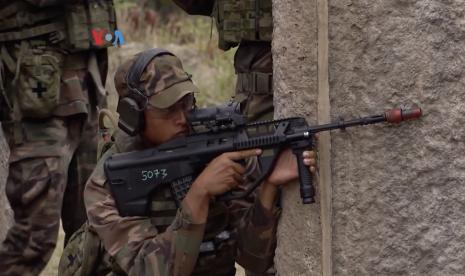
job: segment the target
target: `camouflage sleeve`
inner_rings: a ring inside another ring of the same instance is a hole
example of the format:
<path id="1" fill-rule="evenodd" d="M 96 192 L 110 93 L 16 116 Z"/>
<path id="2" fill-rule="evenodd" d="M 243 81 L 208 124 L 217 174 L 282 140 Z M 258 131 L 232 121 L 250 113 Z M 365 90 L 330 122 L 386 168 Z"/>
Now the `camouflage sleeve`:
<path id="1" fill-rule="evenodd" d="M 247 210 L 240 220 L 238 230 L 238 244 L 236 261 L 246 269 L 258 273 L 265 272 L 271 265 L 273 261 L 276 244 L 276 235 L 277 223 L 280 213 L 280 211 L 277 207 L 270 211 L 265 209 L 258 198 L 256 198 L 254 204 L 249 208 Z"/>
<path id="2" fill-rule="evenodd" d="M 194 15 L 201 15 L 210 16 L 213 10 L 213 7 L 215 0 L 173 0 L 176 4 L 189 14 Z"/>
<path id="3" fill-rule="evenodd" d="M 190 275 L 195 265 L 205 230 L 205 224 L 192 224 L 190 211 L 185 205 L 180 208 L 174 221 L 164 233 L 158 233 L 148 217 L 121 217 L 117 210 L 115 202 L 109 191 L 102 167 L 98 166 L 96 170 L 87 183 L 84 195 L 89 222 L 98 234 L 108 252 L 128 275 Z"/>

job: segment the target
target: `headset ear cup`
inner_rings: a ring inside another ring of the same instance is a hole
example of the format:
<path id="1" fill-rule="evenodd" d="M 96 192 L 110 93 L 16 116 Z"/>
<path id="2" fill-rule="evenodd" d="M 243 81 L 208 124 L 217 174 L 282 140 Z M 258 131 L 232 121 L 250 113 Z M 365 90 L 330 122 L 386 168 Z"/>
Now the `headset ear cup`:
<path id="1" fill-rule="evenodd" d="M 143 114 L 144 109 L 139 108 L 138 103 L 133 99 L 129 97 L 124 97 L 118 101 L 117 112 L 119 113 L 119 117 L 118 126 L 124 131 L 131 136 L 135 136 L 138 133 L 144 129 L 144 112 Z"/>

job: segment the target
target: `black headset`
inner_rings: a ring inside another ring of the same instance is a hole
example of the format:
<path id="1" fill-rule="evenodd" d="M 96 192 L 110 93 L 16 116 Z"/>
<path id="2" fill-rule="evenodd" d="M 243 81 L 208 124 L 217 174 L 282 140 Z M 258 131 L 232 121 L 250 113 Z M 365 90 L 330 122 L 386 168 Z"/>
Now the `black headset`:
<path id="1" fill-rule="evenodd" d="M 165 49 L 155 48 L 154 49 L 148 50 L 138 55 L 138 57 L 130 68 L 126 76 L 126 82 L 128 87 L 129 93 L 128 95 L 119 99 L 117 109 L 119 116 L 118 126 L 124 131 L 131 136 L 134 136 L 142 131 L 143 131 L 145 125 L 144 116 L 144 111 L 148 103 L 148 98 L 143 88 L 140 87 L 140 79 L 146 67 L 155 57 L 163 55 L 175 55 Z"/>

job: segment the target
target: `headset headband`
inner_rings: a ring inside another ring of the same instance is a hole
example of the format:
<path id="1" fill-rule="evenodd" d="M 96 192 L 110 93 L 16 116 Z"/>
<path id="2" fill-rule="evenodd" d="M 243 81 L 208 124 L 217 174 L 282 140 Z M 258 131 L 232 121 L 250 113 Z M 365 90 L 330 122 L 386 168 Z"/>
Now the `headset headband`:
<path id="1" fill-rule="evenodd" d="M 144 71 L 147 66 L 155 57 L 163 55 L 170 55 L 175 56 L 172 53 L 164 49 L 159 48 L 155 48 L 144 52 L 139 55 L 129 70 L 126 79 L 129 90 L 133 91 L 144 96 L 146 96 L 139 89 L 138 85 L 141 77 Z"/>

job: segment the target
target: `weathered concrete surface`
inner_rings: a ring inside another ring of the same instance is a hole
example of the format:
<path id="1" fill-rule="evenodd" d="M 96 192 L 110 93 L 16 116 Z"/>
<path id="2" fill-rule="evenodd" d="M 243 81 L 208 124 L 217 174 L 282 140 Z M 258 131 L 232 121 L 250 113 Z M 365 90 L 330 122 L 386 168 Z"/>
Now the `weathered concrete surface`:
<path id="1" fill-rule="evenodd" d="M 394 126 L 381 125 L 349 129 L 344 132 L 332 132 L 333 242 L 333 275 L 465 275 L 465 157 L 465 38 L 465 0 L 384 1 L 330 0 L 329 5 L 329 59 L 331 114 L 333 121 L 341 114 L 346 118 L 378 113 L 387 108 L 419 104 L 425 113 L 423 119 Z M 316 14 L 314 1 L 297 1 L 282 0 L 274 2 L 275 28 L 273 45 L 278 115 L 307 114 L 293 109 L 314 108 L 316 91 L 314 83 L 316 58 L 307 59 L 303 53 L 313 53 L 317 45 L 313 34 L 317 25 L 305 13 Z M 279 275 L 319 275 L 321 235 L 308 220 L 320 215 L 319 206 L 301 206 L 294 202 L 298 200 L 298 189 L 285 192 L 283 219 L 280 226 L 278 251 L 276 259 Z M 311 113 L 308 119 L 314 123 L 316 114 Z M 314 269 L 303 272 L 302 267 L 314 267 Z"/>
<path id="2" fill-rule="evenodd" d="M 419 105 L 423 108 L 425 116 L 420 120 L 400 126 L 363 128 L 333 135 L 334 241 L 334 275 L 465 275 L 465 226 L 465 160 L 463 156 L 465 149 L 465 1 L 330 1 L 330 62 L 332 114 L 347 114 L 360 115 L 387 107 Z"/>
<path id="3" fill-rule="evenodd" d="M 12 212 L 5 194 L 5 184 L 8 171 L 7 165 L 8 163 L 9 149 L 7 144 L 4 138 L 4 136 L 0 123 L 0 242 L 4 239 L 8 228 L 9 228 L 12 223 Z"/>
<path id="4" fill-rule="evenodd" d="M 274 71 L 274 83 L 276 112 L 275 117 L 292 116 L 298 115 L 307 117 L 311 122 L 316 123 L 317 93 L 317 79 L 316 20 L 315 15 L 316 1 L 290 1 L 274 0 L 273 5 L 274 27 L 273 47 Z M 275 259 L 275 265 L 281 275 L 320 275 L 320 269 L 321 233 L 319 215 L 319 203 L 302 207 L 299 193 L 298 184 L 284 190 L 283 205 L 283 211 L 278 231 L 278 246 Z"/>

